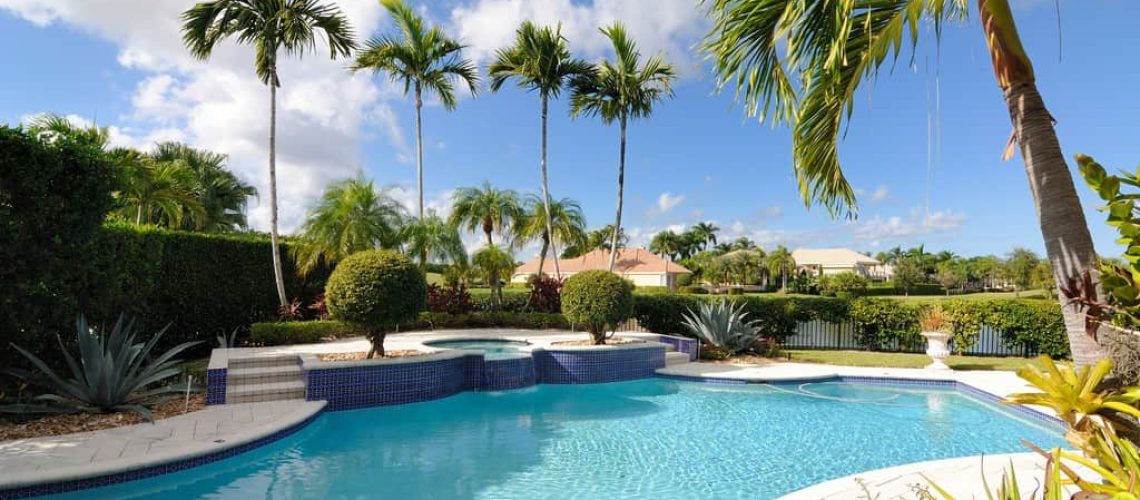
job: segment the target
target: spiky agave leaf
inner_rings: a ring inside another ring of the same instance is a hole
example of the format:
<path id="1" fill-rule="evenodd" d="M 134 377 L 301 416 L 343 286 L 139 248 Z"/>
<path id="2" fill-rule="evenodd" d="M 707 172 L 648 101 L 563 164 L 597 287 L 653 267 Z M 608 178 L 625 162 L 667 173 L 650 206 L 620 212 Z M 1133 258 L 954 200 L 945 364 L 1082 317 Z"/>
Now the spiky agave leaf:
<path id="1" fill-rule="evenodd" d="M 703 303 L 697 310 L 689 310 L 684 314 L 683 324 L 700 339 L 710 344 L 726 350 L 732 353 L 737 353 L 752 347 L 761 335 L 756 321 L 749 322 L 742 303 L 730 303 L 725 300 Z"/>

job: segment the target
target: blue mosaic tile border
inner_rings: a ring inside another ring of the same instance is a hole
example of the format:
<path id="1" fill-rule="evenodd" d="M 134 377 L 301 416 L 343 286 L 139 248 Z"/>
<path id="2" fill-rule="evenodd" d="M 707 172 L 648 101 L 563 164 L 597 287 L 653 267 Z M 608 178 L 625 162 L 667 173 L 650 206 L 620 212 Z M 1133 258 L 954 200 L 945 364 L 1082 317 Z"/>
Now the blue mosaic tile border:
<path id="1" fill-rule="evenodd" d="M 293 434 L 313 422 L 324 412 L 323 408 L 302 421 L 261 438 L 230 448 L 213 452 L 193 458 L 162 464 L 152 465 L 129 471 L 103 476 L 80 479 L 55 483 L 0 490 L 0 500 L 59 494 L 121 483 L 179 471 L 232 457 L 273 442 Z"/>
<path id="2" fill-rule="evenodd" d="M 734 384 L 741 385 L 750 383 L 749 381 L 740 379 L 723 378 L 713 377 L 693 376 L 666 374 L 656 374 L 658 378 L 673 380 L 698 382 L 714 384 Z"/>
<path id="3" fill-rule="evenodd" d="M 602 350 L 583 349 L 579 350 L 536 350 L 533 354 L 539 383 L 561 384 L 610 382 L 652 377 L 656 370 L 665 367 L 665 346 Z"/>
<path id="4" fill-rule="evenodd" d="M 225 404 L 226 400 L 227 376 L 227 369 L 223 368 L 221 369 L 211 369 L 207 370 L 206 404 L 210 405 Z"/>
<path id="5" fill-rule="evenodd" d="M 698 354 L 698 343 L 696 339 L 666 335 L 658 335 L 657 341 L 666 344 L 673 346 L 678 352 L 689 354 L 689 361 L 696 361 Z"/>
<path id="6" fill-rule="evenodd" d="M 494 391 L 517 389 L 532 386 L 537 383 L 537 378 L 535 362 L 531 356 L 497 359 L 485 359 L 482 364 L 482 378 L 478 387 L 471 387 L 471 390 Z"/>
<path id="7" fill-rule="evenodd" d="M 329 410 L 338 410 L 409 403 L 441 398 L 461 392 L 467 387 L 469 376 L 468 360 L 471 356 L 449 358 L 429 361 L 370 365 L 323 369 L 311 369 L 306 372 L 306 400 L 327 400 Z"/>

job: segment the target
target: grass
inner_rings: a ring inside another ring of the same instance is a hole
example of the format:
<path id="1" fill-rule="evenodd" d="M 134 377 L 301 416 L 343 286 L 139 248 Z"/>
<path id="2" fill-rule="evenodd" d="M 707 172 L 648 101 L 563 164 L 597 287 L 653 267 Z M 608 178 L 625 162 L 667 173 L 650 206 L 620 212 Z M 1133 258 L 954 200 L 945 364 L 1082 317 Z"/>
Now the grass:
<path id="1" fill-rule="evenodd" d="M 794 361 L 812 363 L 868 367 L 907 368 L 922 368 L 931 363 L 931 358 L 924 354 L 852 351 L 802 350 L 788 350 L 784 352 Z M 1015 371 L 1029 364 L 1040 366 L 1039 362 L 1034 358 L 1002 357 L 963 356 L 954 355 L 945 360 L 946 364 L 955 370 L 988 370 Z"/>
<path id="2" fill-rule="evenodd" d="M 194 377 L 194 384 L 204 386 L 206 383 L 206 373 L 209 361 L 208 357 L 204 358 L 196 359 L 185 361 L 181 366 L 183 381 L 185 376 L 190 375 Z"/>
<path id="3" fill-rule="evenodd" d="M 872 298 L 897 299 L 919 302 L 936 302 L 948 299 L 980 300 L 989 299 L 1050 299 L 1045 290 L 1029 290 L 1021 292 L 1019 296 L 1012 292 L 991 292 L 950 295 L 882 295 L 868 296 Z M 766 293 L 748 293 L 747 296 L 770 297 L 807 298 L 818 297 L 818 295 L 810 295 L 790 293 L 782 294 L 774 292 Z"/>
<path id="4" fill-rule="evenodd" d="M 438 273 L 428 272 L 426 275 L 426 280 L 428 284 L 446 285 L 446 281 L 442 274 Z"/>

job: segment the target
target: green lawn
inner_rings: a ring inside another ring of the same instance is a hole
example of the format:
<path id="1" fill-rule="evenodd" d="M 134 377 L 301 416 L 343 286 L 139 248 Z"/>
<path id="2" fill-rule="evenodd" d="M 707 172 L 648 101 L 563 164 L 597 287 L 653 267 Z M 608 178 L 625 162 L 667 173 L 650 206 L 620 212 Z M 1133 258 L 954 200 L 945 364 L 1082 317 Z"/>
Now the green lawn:
<path id="1" fill-rule="evenodd" d="M 1027 299 L 1049 299 L 1044 290 L 1028 290 L 1021 292 L 1019 296 L 1012 292 L 995 292 L 975 293 L 956 295 L 912 295 L 908 296 L 902 295 L 883 295 L 869 296 L 873 298 L 897 299 L 920 302 L 935 302 L 948 299 L 980 300 L 987 299 L 1012 299 L 1016 298 Z M 767 293 L 748 293 L 747 296 L 771 297 L 808 298 L 818 297 L 818 295 L 810 295 L 790 293 L 782 294 L 775 292 Z"/>
<path id="2" fill-rule="evenodd" d="M 446 285 L 446 281 L 441 273 L 437 273 L 428 272 L 426 275 L 427 284 Z"/>
<path id="3" fill-rule="evenodd" d="M 794 361 L 812 363 L 857 366 L 899 368 L 923 368 L 932 360 L 924 354 L 872 352 L 861 351 L 789 350 L 784 352 Z M 1037 359 L 969 356 L 950 356 L 946 361 L 947 365 L 956 370 L 991 370 L 1014 371 L 1028 364 L 1039 365 Z"/>

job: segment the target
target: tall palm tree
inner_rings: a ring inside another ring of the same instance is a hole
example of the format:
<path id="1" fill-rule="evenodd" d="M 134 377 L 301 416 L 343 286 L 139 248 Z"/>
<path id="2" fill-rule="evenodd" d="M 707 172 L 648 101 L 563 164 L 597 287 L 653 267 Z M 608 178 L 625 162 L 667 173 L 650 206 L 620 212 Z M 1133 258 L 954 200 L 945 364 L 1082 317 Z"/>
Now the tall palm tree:
<path id="1" fill-rule="evenodd" d="M 235 175 L 225 168 L 226 155 L 193 148 L 181 143 L 173 142 L 164 142 L 156 145 L 150 156 L 159 162 L 179 162 L 185 164 L 195 175 L 194 195 L 202 206 L 203 210 L 201 217 L 189 217 L 183 220 L 181 229 L 211 232 L 223 232 L 246 229 L 248 227 L 245 211 L 249 197 L 256 196 L 257 192 L 255 188 L 243 182 Z"/>
<path id="2" fill-rule="evenodd" d="M 615 23 L 609 27 L 600 29 L 613 44 L 615 60 L 599 62 L 592 74 L 574 78 L 572 84 L 571 112 L 573 116 L 587 115 L 600 117 L 604 123 L 618 122 L 620 129 L 620 146 L 618 172 L 618 187 L 616 217 L 611 242 L 611 248 L 618 248 L 623 202 L 627 122 L 631 119 L 645 118 L 652 114 L 654 104 L 672 96 L 671 83 L 676 76 L 673 67 L 665 62 L 660 55 L 651 57 L 642 65 L 640 59 L 640 53 L 620 23 Z M 617 250 L 610 254 L 609 269 L 612 273 L 616 260 Z"/>
<path id="3" fill-rule="evenodd" d="M 207 60 L 220 40 L 235 36 L 239 43 L 252 44 L 256 48 L 254 66 L 259 79 L 269 87 L 270 100 L 269 153 L 270 228 L 275 279 L 280 305 L 284 307 L 287 303 L 278 242 L 278 220 L 276 178 L 276 93 L 280 83 L 278 72 L 278 59 L 281 54 L 303 56 L 305 52 L 315 50 L 319 31 L 328 43 L 331 59 L 349 55 L 355 46 L 352 29 L 345 17 L 336 6 L 325 5 L 315 0 L 214 0 L 197 3 L 181 15 L 183 41 L 193 56 L 201 60 Z"/>
<path id="4" fill-rule="evenodd" d="M 480 188 L 471 187 L 458 189 L 453 196 L 453 206 L 450 218 L 451 223 L 472 232 L 482 230 L 486 237 L 487 249 L 495 248 L 492 235 L 496 230 L 501 234 L 507 233 L 513 224 L 522 219 L 522 212 L 517 193 L 509 189 L 497 189 L 485 181 Z M 499 275 L 497 270 L 489 277 L 493 292 L 497 290 L 499 285 Z"/>
<path id="5" fill-rule="evenodd" d="M 381 4 L 387 9 L 401 34 L 401 38 L 385 35 L 371 40 L 357 55 L 351 70 L 357 71 L 366 69 L 387 74 L 392 81 L 403 83 L 405 96 L 410 90 L 414 90 L 416 120 L 417 182 L 418 198 L 417 219 L 424 216 L 423 173 L 422 116 L 423 95 L 425 91 L 437 97 L 447 111 L 456 109 L 457 101 L 454 88 L 457 80 L 466 83 L 471 93 L 476 94 L 477 68 L 468 60 L 461 58 L 460 53 L 464 46 L 449 37 L 438 26 L 428 26 L 424 19 L 401 0 L 381 0 Z"/>
<path id="6" fill-rule="evenodd" d="M 109 129 L 105 127 L 91 126 L 82 126 L 74 123 L 66 117 L 58 114 L 49 113 L 36 116 L 28 122 L 28 129 L 32 134 L 50 141 L 65 137 L 78 143 L 98 149 L 106 149 L 109 142 Z"/>
<path id="7" fill-rule="evenodd" d="M 547 164 L 547 140 L 548 102 L 551 97 L 557 98 L 565 85 L 572 78 L 589 74 L 593 68 L 589 63 L 571 57 L 566 38 L 561 35 L 560 26 L 552 30 L 549 26 L 539 28 L 529 21 L 525 21 L 517 28 L 515 41 L 512 46 L 499 50 L 488 70 L 492 91 L 498 91 L 509 78 L 516 79 L 520 87 L 537 92 L 540 100 L 541 118 L 541 145 L 540 168 L 544 214 L 553 215 L 548 185 Z M 538 274 L 542 274 L 547 247 L 551 242 L 544 240 L 543 251 L 539 261 Z M 550 217 L 545 217 L 545 234 L 557 233 Z M 560 276 L 556 245 L 552 256 L 556 275 Z"/>
<path id="8" fill-rule="evenodd" d="M 690 230 L 698 238 L 701 249 L 704 250 L 707 245 L 717 245 L 717 233 L 721 229 L 711 222 L 701 222 L 694 225 Z"/>
<path id="9" fill-rule="evenodd" d="M 403 227 L 400 238 L 403 242 L 408 253 L 421 256 L 421 264 L 430 259 L 465 266 L 467 262 L 467 253 L 458 231 L 457 225 L 444 220 L 434 211 L 429 211 L 425 217 L 411 221 Z"/>
<path id="10" fill-rule="evenodd" d="M 153 223 L 170 227 L 179 227 L 185 221 L 200 218 L 205 214 L 205 209 L 195 191 L 197 180 L 195 172 L 184 162 L 158 159 L 131 149 L 116 148 L 109 153 L 119 172 L 119 186 L 116 196 L 120 205 L 118 212 L 123 219 L 133 220 L 136 225 Z"/>
<path id="11" fill-rule="evenodd" d="M 720 82 L 734 84 L 749 113 L 789 123 L 793 130 L 793 162 L 804 200 L 825 205 L 834 214 L 856 214 L 854 191 L 841 170 L 837 149 L 840 137 L 860 83 L 876 73 L 893 52 L 896 57 L 906 44 L 915 45 L 922 30 L 919 19 L 929 19 L 939 37 L 945 21 L 967 16 L 967 0 L 899 0 L 832 2 L 828 0 L 709 0 L 713 26 L 703 46 L 712 57 Z M 1021 42 L 1008 0 L 977 0 L 977 9 L 998 85 L 1006 102 L 1014 131 L 1004 157 L 1011 157 L 1014 145 L 1019 145 L 1046 249 L 1059 287 L 1079 280 L 1096 265 L 1096 255 L 1085 217 L 1058 141 L 1051 116 L 1037 88 L 1032 63 Z M 1073 360 L 1079 365 L 1088 365 L 1103 356 L 1103 350 L 1085 332 L 1083 313 L 1067 306 L 1062 309 Z"/>
<path id="12" fill-rule="evenodd" d="M 539 261 L 539 274 L 541 274 L 544 260 L 552 247 L 556 249 L 558 243 L 570 246 L 580 244 L 586 240 L 585 218 L 579 203 L 569 198 L 547 202 L 543 197 L 529 195 L 523 202 L 522 217 L 512 225 L 514 247 L 520 248 L 530 242 L 537 240 L 541 242 Z M 561 277 L 556 266 L 555 276 Z"/>
<path id="13" fill-rule="evenodd" d="M 796 263 L 790 251 L 781 244 L 774 250 L 766 255 L 764 262 L 765 267 L 771 275 L 779 275 L 781 278 L 781 290 L 787 291 L 787 279 L 788 275 L 794 272 L 796 267 Z"/>
<path id="14" fill-rule="evenodd" d="M 385 192 L 377 191 L 373 182 L 358 177 L 340 181 L 327 186 L 318 203 L 308 214 L 300 232 L 300 241 L 295 256 L 301 271 L 308 272 L 321 263 L 332 264 L 356 252 L 377 248 L 393 249 L 399 246 L 401 230 L 406 217 L 402 206 Z"/>

